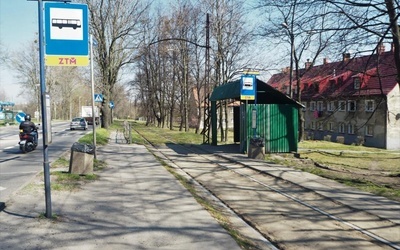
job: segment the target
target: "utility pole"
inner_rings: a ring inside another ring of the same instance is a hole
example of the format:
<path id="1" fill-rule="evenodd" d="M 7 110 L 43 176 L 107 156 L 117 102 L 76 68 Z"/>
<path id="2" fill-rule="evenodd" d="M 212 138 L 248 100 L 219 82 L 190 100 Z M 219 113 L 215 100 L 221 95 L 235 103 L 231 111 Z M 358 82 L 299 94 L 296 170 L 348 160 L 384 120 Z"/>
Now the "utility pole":
<path id="1" fill-rule="evenodd" d="M 210 56 L 209 51 L 210 47 L 209 42 L 209 13 L 207 13 L 206 18 L 206 36 L 205 67 L 205 78 L 204 97 L 205 95 L 204 102 L 204 122 L 202 134 L 203 134 L 203 143 L 206 144 L 210 144 L 210 121 L 211 117 L 210 112 L 210 103 L 209 99 L 210 95 L 209 78 L 210 74 L 209 70 L 210 60 Z"/>

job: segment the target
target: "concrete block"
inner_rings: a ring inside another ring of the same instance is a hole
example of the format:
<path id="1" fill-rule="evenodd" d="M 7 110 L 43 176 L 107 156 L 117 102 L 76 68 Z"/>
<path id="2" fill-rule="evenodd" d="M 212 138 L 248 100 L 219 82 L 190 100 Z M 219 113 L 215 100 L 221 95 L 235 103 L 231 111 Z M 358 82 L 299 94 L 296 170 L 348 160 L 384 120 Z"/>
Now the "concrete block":
<path id="1" fill-rule="evenodd" d="M 248 157 L 254 159 L 260 159 L 264 160 L 265 156 L 265 148 L 263 147 L 261 147 L 250 144 L 249 147 L 248 153 Z"/>
<path id="2" fill-rule="evenodd" d="M 91 154 L 80 152 L 72 151 L 71 153 L 69 169 L 69 173 L 74 174 L 84 175 L 88 174 L 92 174 L 93 172 L 94 156 Z"/>

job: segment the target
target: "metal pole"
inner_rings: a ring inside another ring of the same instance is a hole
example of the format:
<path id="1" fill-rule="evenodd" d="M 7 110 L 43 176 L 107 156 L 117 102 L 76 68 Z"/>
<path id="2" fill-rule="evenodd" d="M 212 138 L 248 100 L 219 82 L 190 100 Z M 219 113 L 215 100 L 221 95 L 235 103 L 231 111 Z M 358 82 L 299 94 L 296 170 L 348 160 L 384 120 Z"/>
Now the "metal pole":
<path id="1" fill-rule="evenodd" d="M 95 119 L 94 94 L 94 75 L 93 50 L 93 36 L 94 35 L 90 34 L 90 59 L 91 77 L 91 86 L 92 104 L 92 115 L 93 137 L 94 155 L 94 159 L 96 159 L 96 123 Z"/>
<path id="2" fill-rule="evenodd" d="M 291 99 L 292 97 L 292 88 L 293 72 L 293 65 L 294 49 L 294 36 L 292 32 L 290 32 L 291 47 L 290 64 L 290 71 L 289 88 L 289 95 Z"/>
<path id="3" fill-rule="evenodd" d="M 209 13 L 207 13 L 206 18 L 206 33 L 205 64 L 205 89 L 204 93 L 205 95 L 204 110 L 203 139 L 203 143 L 210 144 L 210 111 L 210 99 L 209 101 L 210 93 L 210 89 L 209 84 L 210 74 L 209 63 L 210 65 L 209 46 Z"/>
<path id="4" fill-rule="evenodd" d="M 41 98 L 42 118 L 43 156 L 44 178 L 45 189 L 46 217 L 50 219 L 52 215 L 51 200 L 50 175 L 50 170 L 48 158 L 48 147 L 47 136 L 48 138 L 47 118 L 46 92 L 45 74 L 44 59 L 44 54 L 43 37 L 44 33 L 43 26 L 43 4 L 42 0 L 38 0 L 38 9 L 39 41 L 39 52 L 40 74 L 40 80 Z"/>

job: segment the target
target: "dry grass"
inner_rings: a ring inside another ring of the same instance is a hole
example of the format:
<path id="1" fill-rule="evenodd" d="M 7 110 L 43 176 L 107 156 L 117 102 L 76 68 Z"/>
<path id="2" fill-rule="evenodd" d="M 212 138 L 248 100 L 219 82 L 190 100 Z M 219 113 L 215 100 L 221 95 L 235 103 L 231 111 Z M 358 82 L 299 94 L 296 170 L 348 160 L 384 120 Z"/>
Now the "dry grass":
<path id="1" fill-rule="evenodd" d="M 296 158 L 291 154 L 268 155 L 266 159 L 285 165 L 289 166 L 337 181 L 356 188 L 392 199 L 400 201 L 400 152 L 359 146 L 345 145 L 338 143 L 322 141 L 304 141 L 299 144 L 299 153 L 300 157 Z"/>

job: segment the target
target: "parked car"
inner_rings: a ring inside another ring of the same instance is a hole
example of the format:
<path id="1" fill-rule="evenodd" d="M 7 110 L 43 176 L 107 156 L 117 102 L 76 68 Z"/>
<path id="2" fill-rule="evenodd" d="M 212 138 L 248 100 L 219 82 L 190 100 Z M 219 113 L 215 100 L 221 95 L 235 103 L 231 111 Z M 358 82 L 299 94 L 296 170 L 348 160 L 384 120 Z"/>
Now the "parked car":
<path id="1" fill-rule="evenodd" d="M 77 118 L 73 118 L 70 124 L 70 130 L 79 129 L 87 130 L 86 129 L 88 128 L 88 124 L 85 118 L 79 117 L 75 117 Z"/>

